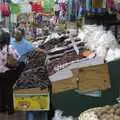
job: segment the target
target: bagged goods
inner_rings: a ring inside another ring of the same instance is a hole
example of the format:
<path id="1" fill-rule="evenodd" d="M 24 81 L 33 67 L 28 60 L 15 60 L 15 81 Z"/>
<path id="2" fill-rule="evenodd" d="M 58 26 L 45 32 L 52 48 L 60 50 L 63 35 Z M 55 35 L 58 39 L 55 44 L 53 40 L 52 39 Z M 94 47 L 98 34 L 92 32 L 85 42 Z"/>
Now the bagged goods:
<path id="1" fill-rule="evenodd" d="M 79 30 L 79 34 L 78 34 L 77 38 L 81 38 L 81 41 L 85 43 L 85 47 L 91 50 L 92 51 L 96 52 L 97 56 L 102 57 L 104 60 L 107 54 L 108 50 L 108 49 L 112 49 L 117 48 L 115 49 L 119 48 L 118 45 L 117 41 L 116 41 L 115 37 L 112 33 L 111 31 L 106 31 L 103 26 L 91 25 L 84 25 L 82 30 Z M 120 59 L 120 57 L 117 53 L 118 56 L 116 56 L 118 57 L 112 56 L 113 58 L 111 60 L 115 60 L 115 59 L 119 57 Z M 110 60 L 110 58 L 109 60 L 108 63 Z"/>

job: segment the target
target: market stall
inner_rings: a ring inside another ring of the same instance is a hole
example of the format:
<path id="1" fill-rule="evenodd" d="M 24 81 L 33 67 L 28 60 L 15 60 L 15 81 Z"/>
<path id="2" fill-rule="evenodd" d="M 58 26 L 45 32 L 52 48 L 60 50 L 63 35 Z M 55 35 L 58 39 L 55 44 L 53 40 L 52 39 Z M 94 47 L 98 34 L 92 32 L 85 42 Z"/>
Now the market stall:
<path id="1" fill-rule="evenodd" d="M 1 4 L 4 9 L 8 11 L 2 11 L 2 15 L 6 18 L 10 17 L 10 19 L 6 19 L 6 23 L 10 23 L 10 29 L 13 33 L 15 28 L 19 28 L 25 31 L 24 37 L 32 42 L 36 49 L 27 54 L 27 64 L 19 79 L 16 82 L 14 89 L 14 105 L 16 111 L 50 111 L 51 109 L 50 102 L 54 108 L 64 111 L 64 114 L 68 116 L 71 115 L 74 117 L 78 117 L 80 115 L 80 119 L 85 119 L 87 113 L 88 118 L 90 118 L 88 112 L 90 111 L 84 113 L 84 111 L 90 108 L 96 107 L 100 107 L 108 104 L 113 105 L 117 103 L 116 99 L 120 96 L 119 81 L 119 66 L 120 50 L 119 45 L 115 37 L 111 31 L 105 28 L 110 18 L 112 21 L 116 20 L 116 12 L 119 13 L 119 9 L 118 2 L 112 5 L 113 1 L 105 0 L 99 0 L 98 2 L 95 0 L 56 0 L 55 2 L 52 0 L 39 0 L 35 2 L 34 1 L 30 2 L 20 3 Z M 41 55 L 37 49 L 41 48 L 45 50 L 46 55 Z M 92 18 L 92 22 L 98 24 L 102 26 L 99 26 L 94 24 L 92 25 L 82 25 L 85 23 L 91 23 L 90 18 Z M 114 111 L 118 116 L 119 108 L 117 111 L 118 106 L 112 107 L 116 109 Z M 93 115 L 94 108 L 91 113 L 93 117 L 97 116 L 99 111 L 94 111 L 98 113 Z M 112 111 L 110 106 L 108 110 Z M 103 27 L 101 24 L 105 25 Z M 102 108 L 99 110 L 102 111 Z M 83 112 L 81 115 L 79 114 Z M 117 120 L 118 118 L 114 119 Z"/>
<path id="2" fill-rule="evenodd" d="M 54 44 L 53 39 L 47 43 L 51 43 L 52 45 L 48 50 L 52 47 L 51 53 L 49 53 L 48 58 L 48 71 L 50 80 L 52 81 L 53 91 L 54 92 L 52 101 L 54 106 L 55 106 L 55 109 L 59 109 L 64 111 L 63 113 L 66 115 L 78 116 L 79 112 L 82 112 L 87 109 L 93 107 L 102 106 L 108 104 L 113 104 L 117 103 L 116 98 L 119 97 L 119 83 L 115 76 L 115 73 L 119 67 L 117 62 L 120 60 L 116 61 L 113 60 L 119 59 L 119 50 L 118 44 L 114 36 L 111 31 L 107 31 L 102 27 L 104 26 L 89 25 L 87 26 L 83 26 L 82 30 L 86 33 L 85 34 L 81 31 L 79 31 L 78 36 L 79 37 L 73 37 L 74 43 L 72 47 L 73 47 L 73 49 L 69 47 L 69 43 L 66 47 L 61 39 L 62 44 L 59 42 L 54 38 L 56 42 Z M 98 91 L 95 95 L 91 96 L 86 96 L 86 94 L 91 94 L 96 91 Z M 70 37 L 65 41 L 72 44 L 72 40 L 70 43 Z M 74 47 L 75 42 L 78 48 L 78 49 Z M 79 54 L 76 58 L 78 50 L 80 50 Z M 83 45 L 79 46 L 79 41 Z M 94 53 L 89 51 L 88 50 L 88 49 L 95 52 Z M 112 51 L 113 50 L 115 54 L 113 56 Z M 53 50 L 53 44 L 55 47 Z M 70 52 L 70 57 L 69 54 L 69 50 Z M 116 63 L 117 69 L 115 66 Z M 79 39 L 75 38 L 80 38 L 80 41 Z M 74 51 L 73 55 L 72 51 Z M 113 70 L 115 71 L 113 74 Z M 87 47 L 87 52 L 86 50 Z M 53 64 L 52 62 L 53 59 Z"/>

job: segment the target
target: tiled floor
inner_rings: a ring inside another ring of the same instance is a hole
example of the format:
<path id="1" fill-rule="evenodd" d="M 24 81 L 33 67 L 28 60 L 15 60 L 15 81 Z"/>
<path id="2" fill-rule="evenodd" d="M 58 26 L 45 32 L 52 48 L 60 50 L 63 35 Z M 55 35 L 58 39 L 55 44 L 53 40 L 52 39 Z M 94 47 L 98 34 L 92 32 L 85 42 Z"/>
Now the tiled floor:
<path id="1" fill-rule="evenodd" d="M 12 115 L 9 115 L 9 116 L 6 114 L 0 114 L 0 120 L 25 120 L 25 112 L 17 112 Z M 45 120 L 43 116 L 42 115 L 41 113 L 39 119 L 40 120 Z"/>
<path id="2" fill-rule="evenodd" d="M 0 120 L 25 120 L 25 116 L 24 118 L 25 114 L 24 112 L 17 112 L 12 115 L 9 115 L 9 116 L 6 114 L 0 114 Z"/>

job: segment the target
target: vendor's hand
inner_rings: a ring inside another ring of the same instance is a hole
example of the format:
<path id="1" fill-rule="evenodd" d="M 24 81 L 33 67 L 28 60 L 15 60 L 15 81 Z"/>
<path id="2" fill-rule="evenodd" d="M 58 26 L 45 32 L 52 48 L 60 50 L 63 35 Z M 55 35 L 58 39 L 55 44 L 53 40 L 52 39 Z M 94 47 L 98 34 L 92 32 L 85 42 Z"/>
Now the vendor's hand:
<path id="1" fill-rule="evenodd" d="M 46 51 L 42 49 L 38 48 L 37 47 L 37 51 L 42 55 L 46 54 Z"/>

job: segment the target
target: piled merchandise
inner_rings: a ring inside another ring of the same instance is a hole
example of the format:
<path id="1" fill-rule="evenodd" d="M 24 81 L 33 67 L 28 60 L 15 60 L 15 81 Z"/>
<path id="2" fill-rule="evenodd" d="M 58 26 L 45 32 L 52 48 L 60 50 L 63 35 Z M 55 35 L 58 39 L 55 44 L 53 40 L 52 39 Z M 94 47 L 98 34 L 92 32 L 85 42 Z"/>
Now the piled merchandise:
<path id="1" fill-rule="evenodd" d="M 47 54 L 45 58 L 45 56 L 38 55 L 40 54 L 36 52 L 32 52 L 28 54 L 28 56 L 29 62 L 21 76 L 17 82 L 17 86 L 21 88 L 24 88 L 25 86 L 32 87 L 48 85 L 50 83 L 48 82 L 43 85 L 43 83 L 50 80 L 57 80 L 66 79 L 72 76 L 70 71 L 75 68 L 78 68 L 90 66 L 104 63 L 104 60 L 108 61 L 107 62 L 120 58 L 119 51 L 119 47 L 114 36 L 111 31 L 106 31 L 103 26 L 89 25 L 84 25 L 82 29 L 80 29 L 77 36 L 76 37 L 76 32 L 73 31 L 75 30 L 69 30 L 69 32 L 64 33 L 60 32 L 60 31 L 55 33 L 54 31 L 48 34 L 47 38 L 42 39 L 42 42 L 36 41 L 36 43 L 37 47 L 44 48 Z M 32 84 L 33 80 L 37 84 Z M 114 49 L 116 51 L 113 53 Z M 24 81 L 23 83 L 20 81 Z M 42 83 L 40 82 L 42 81 L 44 82 Z M 31 83 L 28 85 L 26 84 Z M 25 74 L 27 73 L 28 75 Z M 67 74 L 62 74 L 65 73 Z M 40 83 L 38 84 L 39 81 Z"/>
<path id="2" fill-rule="evenodd" d="M 111 106 L 106 105 L 108 106 L 96 108 L 90 109 L 80 114 L 79 120 L 120 120 L 120 105 L 118 104 Z"/>
<path id="3" fill-rule="evenodd" d="M 98 57 L 103 60 L 103 62 L 99 64 L 103 64 L 105 59 L 108 62 L 112 60 L 114 60 L 120 57 L 118 53 L 119 49 L 118 43 L 117 42 L 114 36 L 111 31 L 106 31 L 103 26 L 91 25 L 84 25 L 82 29 L 80 29 L 77 36 L 76 35 L 72 30 L 68 30 L 71 32 L 65 34 L 61 34 L 55 33 L 50 34 L 43 42 L 41 46 L 47 51 L 47 68 L 49 75 L 49 76 L 53 76 L 56 73 L 64 69 L 64 68 L 68 68 L 71 69 L 71 65 L 75 65 L 75 63 L 81 64 L 81 62 L 85 61 L 89 61 L 90 59 L 93 61 L 95 61 L 97 57 Z M 112 53 L 110 52 L 111 50 L 116 49 L 116 55 L 115 55 L 112 57 L 110 57 Z M 91 65 L 91 63 L 88 64 Z"/>
<path id="4" fill-rule="evenodd" d="M 38 87 L 42 89 L 45 88 L 49 87 L 50 83 L 47 72 L 45 65 L 45 57 L 46 59 L 45 55 L 42 55 L 38 52 L 40 51 L 33 51 L 29 53 L 28 53 L 27 57 L 28 63 L 25 68 L 18 80 L 17 80 L 15 88 L 17 89 L 26 88 L 33 88 Z"/>
<path id="5" fill-rule="evenodd" d="M 80 39 L 76 39 L 76 37 L 73 37 L 74 41 L 74 43 L 70 40 L 69 35 L 63 34 L 62 35 L 54 34 L 55 35 L 54 38 L 51 37 L 51 39 L 45 39 L 47 40 L 43 43 L 43 47 L 48 51 L 47 60 L 47 69 L 50 76 L 60 70 L 63 69 L 73 63 L 78 62 L 79 62 L 79 60 L 86 57 L 82 53 L 88 50 L 86 48 L 85 50 L 84 44 Z M 76 46 L 79 52 L 78 54 L 80 55 L 77 55 L 75 50 L 75 46 Z M 55 36 L 56 36 L 58 37 L 55 38 Z"/>

